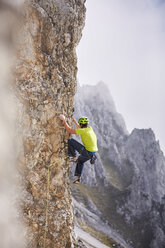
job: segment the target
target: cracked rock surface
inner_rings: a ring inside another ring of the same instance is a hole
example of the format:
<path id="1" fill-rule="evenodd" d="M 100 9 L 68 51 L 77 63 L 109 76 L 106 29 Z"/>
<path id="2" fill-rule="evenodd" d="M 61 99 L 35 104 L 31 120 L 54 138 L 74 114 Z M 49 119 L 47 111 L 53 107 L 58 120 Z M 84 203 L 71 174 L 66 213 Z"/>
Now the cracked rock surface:
<path id="1" fill-rule="evenodd" d="M 23 200 L 21 204 L 23 211 L 23 218 L 26 225 L 26 248 L 47 247 L 66 248 L 73 247 L 72 236 L 72 224 L 73 220 L 72 211 L 72 203 L 69 182 L 69 164 L 67 160 L 67 136 L 58 115 L 62 113 L 68 116 L 68 122 L 73 115 L 74 101 L 74 96 L 76 88 L 77 61 L 75 49 L 81 37 L 81 33 L 84 25 L 85 13 L 84 0 L 49 0 L 45 1 L 35 0 L 31 1 L 25 1 L 23 12 L 21 18 L 21 24 L 17 36 L 17 44 L 18 48 L 16 70 L 16 82 L 14 86 L 17 98 L 18 108 L 18 125 L 17 130 L 19 139 L 20 151 L 18 156 L 19 160 L 18 166 L 22 181 L 24 185 L 22 192 Z"/>

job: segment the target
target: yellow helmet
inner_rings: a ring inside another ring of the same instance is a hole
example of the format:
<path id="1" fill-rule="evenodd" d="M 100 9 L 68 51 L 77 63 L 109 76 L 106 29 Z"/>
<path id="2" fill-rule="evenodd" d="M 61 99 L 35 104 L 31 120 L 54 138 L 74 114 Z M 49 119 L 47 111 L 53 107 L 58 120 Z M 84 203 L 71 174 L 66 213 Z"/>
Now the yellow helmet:
<path id="1" fill-rule="evenodd" d="M 81 117 L 80 118 L 78 121 L 79 124 L 89 124 L 89 121 L 87 117 L 83 116 Z"/>

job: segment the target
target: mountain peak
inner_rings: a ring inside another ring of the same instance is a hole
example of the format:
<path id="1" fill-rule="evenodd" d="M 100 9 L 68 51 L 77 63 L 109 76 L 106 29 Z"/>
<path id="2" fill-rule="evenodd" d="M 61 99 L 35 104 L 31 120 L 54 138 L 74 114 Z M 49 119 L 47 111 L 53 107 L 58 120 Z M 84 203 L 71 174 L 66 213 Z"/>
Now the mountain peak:
<path id="1" fill-rule="evenodd" d="M 85 101 L 86 100 L 90 101 L 90 99 L 100 99 L 102 103 L 103 103 L 107 106 L 108 105 L 111 112 L 116 112 L 116 108 L 112 97 L 109 89 L 108 85 L 101 81 L 94 85 L 87 85 L 87 84 L 80 87 L 79 86 L 77 94 L 78 96 L 80 91 L 81 93 L 81 99 L 82 97 Z"/>

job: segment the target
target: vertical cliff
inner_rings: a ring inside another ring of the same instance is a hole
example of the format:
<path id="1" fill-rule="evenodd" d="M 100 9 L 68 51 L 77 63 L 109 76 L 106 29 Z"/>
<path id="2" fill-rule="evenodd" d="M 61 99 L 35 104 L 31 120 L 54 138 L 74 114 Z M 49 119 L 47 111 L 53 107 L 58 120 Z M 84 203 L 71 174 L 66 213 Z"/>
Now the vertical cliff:
<path id="1" fill-rule="evenodd" d="M 69 164 L 66 157 L 67 153 L 67 136 L 59 118 L 59 114 L 62 113 L 68 116 L 68 122 L 73 114 L 73 104 L 76 87 L 77 62 L 75 49 L 81 37 L 81 33 L 84 25 L 85 13 L 84 0 L 32 0 L 25 2 L 17 37 L 18 49 L 16 71 L 16 81 L 15 88 L 18 104 L 18 130 L 21 152 L 19 152 L 19 170 L 24 184 L 22 210 L 23 208 L 23 217 L 27 227 L 26 229 L 27 247 L 47 247 L 66 248 L 72 246 L 72 204 L 69 183 Z"/>

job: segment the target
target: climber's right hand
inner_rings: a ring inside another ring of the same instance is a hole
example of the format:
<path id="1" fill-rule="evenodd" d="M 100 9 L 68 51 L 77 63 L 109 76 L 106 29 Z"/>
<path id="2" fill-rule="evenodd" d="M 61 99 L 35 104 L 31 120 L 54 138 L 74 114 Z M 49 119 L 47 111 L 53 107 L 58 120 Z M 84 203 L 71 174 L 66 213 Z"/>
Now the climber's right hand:
<path id="1" fill-rule="evenodd" d="M 66 118 L 65 117 L 63 114 L 60 114 L 59 118 L 63 121 L 65 121 Z"/>

